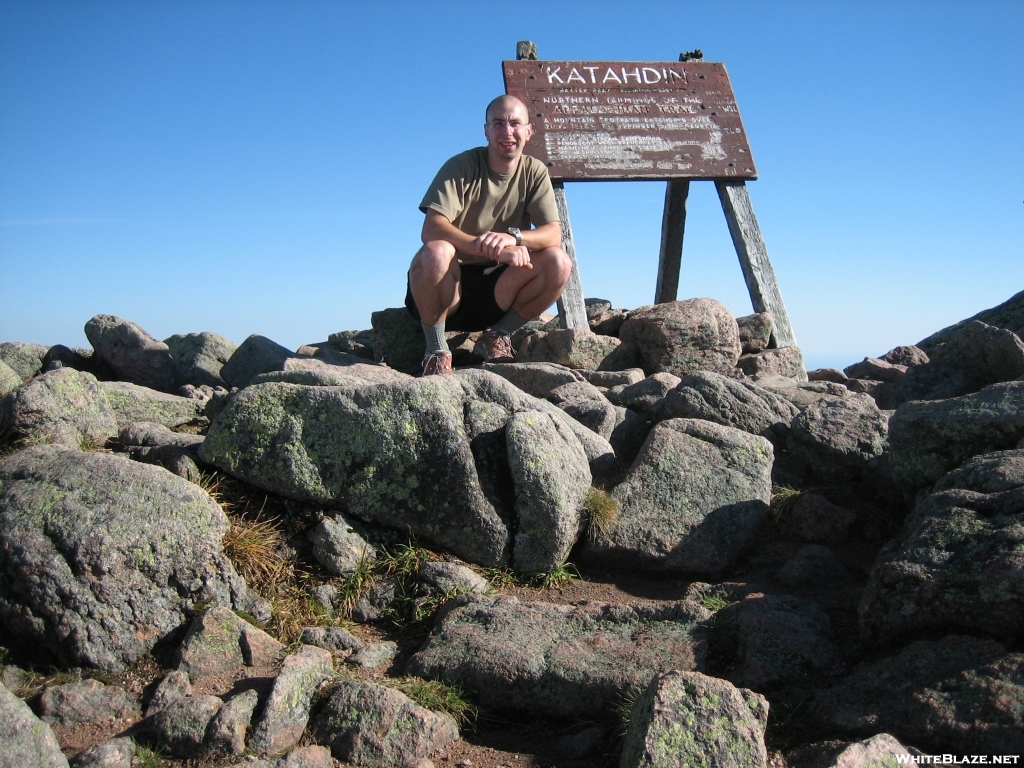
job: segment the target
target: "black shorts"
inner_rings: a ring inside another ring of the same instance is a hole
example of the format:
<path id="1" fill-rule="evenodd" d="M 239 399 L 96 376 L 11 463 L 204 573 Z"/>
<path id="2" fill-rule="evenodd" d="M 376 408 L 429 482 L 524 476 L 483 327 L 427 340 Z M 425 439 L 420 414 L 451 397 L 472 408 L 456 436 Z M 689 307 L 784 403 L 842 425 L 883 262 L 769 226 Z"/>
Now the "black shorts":
<path id="1" fill-rule="evenodd" d="M 489 265 L 464 265 L 460 266 L 461 277 L 460 282 L 461 296 L 460 303 L 454 312 L 449 314 L 445 322 L 446 331 L 478 331 L 483 330 L 497 323 L 505 314 L 507 310 L 502 310 L 495 300 L 494 291 L 497 281 L 508 265 L 502 263 L 492 272 L 485 275 L 484 271 Z M 407 290 L 405 304 L 410 313 L 419 321 L 420 317 L 407 279 Z"/>

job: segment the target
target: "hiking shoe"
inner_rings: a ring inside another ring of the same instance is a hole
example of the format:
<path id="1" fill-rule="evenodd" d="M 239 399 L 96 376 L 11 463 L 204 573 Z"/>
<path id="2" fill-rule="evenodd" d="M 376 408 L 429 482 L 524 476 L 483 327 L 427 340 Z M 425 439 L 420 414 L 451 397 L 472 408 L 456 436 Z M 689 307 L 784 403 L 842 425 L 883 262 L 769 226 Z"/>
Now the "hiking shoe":
<path id="1" fill-rule="evenodd" d="M 490 363 L 515 362 L 515 357 L 510 334 L 489 330 L 484 332 L 474 347 L 473 353 Z"/>
<path id="2" fill-rule="evenodd" d="M 422 363 L 423 369 L 422 376 L 452 374 L 452 355 L 449 351 L 439 350 L 425 356 Z"/>

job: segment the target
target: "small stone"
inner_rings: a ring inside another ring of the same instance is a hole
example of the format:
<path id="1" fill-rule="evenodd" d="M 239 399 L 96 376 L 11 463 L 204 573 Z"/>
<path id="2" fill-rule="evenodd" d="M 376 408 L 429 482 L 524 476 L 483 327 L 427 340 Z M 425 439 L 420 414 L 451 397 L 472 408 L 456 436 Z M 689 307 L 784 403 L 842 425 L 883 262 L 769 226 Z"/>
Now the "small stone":
<path id="1" fill-rule="evenodd" d="M 760 352 L 741 355 L 735 365 L 747 375 L 756 379 L 761 376 L 770 375 L 779 375 L 801 381 L 807 380 L 800 348 L 796 346 L 789 346 L 772 349 L 766 349 Z"/>
<path id="2" fill-rule="evenodd" d="M 176 757 L 187 758 L 197 757 L 204 752 L 204 742 L 208 727 L 224 703 L 217 696 L 205 695 L 196 697 L 185 698 L 175 702 L 157 713 L 149 720 L 147 730 Z"/>
<path id="3" fill-rule="evenodd" d="M 517 354 L 517 360 L 524 362 L 542 362 L 557 363 L 573 369 L 584 369 L 595 370 L 601 368 L 606 360 L 619 348 L 622 342 L 617 338 L 596 334 L 589 330 L 573 329 L 560 329 L 552 331 L 535 333 L 527 338 Z"/>
<path id="4" fill-rule="evenodd" d="M 422 589 L 429 594 L 439 593 L 446 594 L 485 593 L 489 587 L 489 582 L 483 577 L 464 564 L 456 562 L 430 561 L 423 564 L 419 571 L 418 576 Z"/>
<path id="5" fill-rule="evenodd" d="M 639 768 L 644 765 L 671 768 L 699 765 L 709 768 L 728 768 L 735 766 L 763 767 L 768 763 L 764 737 L 768 707 L 764 696 L 735 687 L 726 681 L 694 672 L 672 671 L 655 677 L 633 706 L 619 764 L 621 768 Z"/>
<path id="6" fill-rule="evenodd" d="M 192 695 L 192 688 L 189 676 L 186 672 L 179 670 L 173 670 L 165 676 L 158 685 L 146 709 L 146 717 L 151 716 L 178 701 Z"/>
<path id="7" fill-rule="evenodd" d="M 351 652 L 359 651 L 364 645 L 361 641 L 345 629 L 341 627 L 305 627 L 301 634 L 300 641 L 304 644 L 319 647 L 334 652 L 346 651 Z"/>
<path id="8" fill-rule="evenodd" d="M 4 746 L 0 754 L 0 768 L 68 768 L 68 761 L 60 750 L 60 746 L 49 725 L 38 719 L 26 703 L 12 693 L 5 686 L 0 686 L 0 745 Z"/>
<path id="9" fill-rule="evenodd" d="M 245 749 L 245 737 L 258 702 L 258 693 L 251 689 L 243 691 L 227 700 L 214 717 L 208 729 L 206 741 L 210 751 L 234 755 L 242 755 Z"/>
<path id="10" fill-rule="evenodd" d="M 591 725 L 578 732 L 561 736 L 556 743 L 556 748 L 560 753 L 573 758 L 583 758 L 596 752 L 603 744 L 605 735 L 603 729 L 595 725 Z"/>
<path id="11" fill-rule="evenodd" d="M 833 368 L 823 368 L 810 371 L 807 374 L 809 382 L 826 381 L 845 385 L 849 381 L 849 377 L 841 371 Z"/>
<path id="12" fill-rule="evenodd" d="M 639 382 L 627 386 L 611 388 L 607 395 L 608 399 L 615 404 L 631 409 L 650 419 L 656 416 L 666 395 L 680 383 L 681 379 L 671 373 L 661 372 L 645 378 Z"/>
<path id="13" fill-rule="evenodd" d="M 313 556 L 334 575 L 343 575 L 354 573 L 364 564 L 372 564 L 376 558 L 374 548 L 364 539 L 343 519 L 325 518 L 309 532 L 308 537 L 313 544 Z"/>
<path id="14" fill-rule="evenodd" d="M 285 659 L 274 682 L 270 693 L 248 739 L 249 748 L 261 755 L 274 755 L 294 746 L 302 735 L 308 721 L 311 702 L 314 691 L 333 671 L 333 663 L 329 651 L 304 644 L 297 652 Z"/>
<path id="15" fill-rule="evenodd" d="M 97 723 L 109 720 L 135 718 L 141 714 L 138 704 L 124 689 L 114 686 L 106 686 L 98 680 L 88 679 L 62 685 L 49 686 L 43 692 L 40 698 L 41 719 L 52 724 L 70 725 L 82 723 Z"/>
<path id="16" fill-rule="evenodd" d="M 335 758 L 359 765 L 386 766 L 406 766 L 459 738 L 458 726 L 452 716 L 431 711 L 419 706 L 399 691 L 376 684 L 354 680 L 344 680 L 339 684 L 325 704 L 311 730 L 316 742 L 329 746 Z"/>
<path id="17" fill-rule="evenodd" d="M 783 509 L 776 524 L 777 531 L 780 536 L 802 542 L 824 544 L 842 544 L 846 542 L 850 527 L 856 519 L 856 515 L 843 507 L 833 504 L 823 497 L 812 493 L 801 493 L 797 500 Z"/>
<path id="18" fill-rule="evenodd" d="M 178 651 L 178 668 L 194 678 L 230 672 L 242 666 L 254 666 L 270 664 L 274 662 L 285 646 L 266 633 L 243 620 L 229 609 L 222 607 L 213 607 L 195 619 L 191 625 Z"/>
<path id="19" fill-rule="evenodd" d="M 335 763 L 328 748 L 316 745 L 295 747 L 284 757 L 275 762 L 275 768 L 335 768 Z"/>
<path id="20" fill-rule="evenodd" d="M 760 352 L 767 348 L 773 327 L 772 316 L 768 313 L 764 312 L 736 318 L 740 341 L 743 354 Z"/>
<path id="21" fill-rule="evenodd" d="M 133 739 L 128 737 L 119 737 L 97 744 L 81 752 L 70 761 L 72 768 L 132 768 L 133 759 L 136 751 L 136 745 Z"/>
<path id="22" fill-rule="evenodd" d="M 366 645 L 353 655 L 348 658 L 346 662 L 368 669 L 374 669 L 385 663 L 393 661 L 398 652 L 398 645 L 392 641 L 383 642 Z"/>
<path id="23" fill-rule="evenodd" d="M 794 554 L 778 572 L 775 577 L 785 585 L 800 589 L 827 590 L 844 589 L 855 585 L 856 581 L 836 555 L 826 547 L 812 544 L 804 547 Z"/>
<path id="24" fill-rule="evenodd" d="M 351 620 L 361 623 L 368 623 L 376 621 L 382 618 L 390 608 L 397 594 L 399 587 L 398 580 L 394 577 L 386 577 L 375 580 L 369 592 L 361 596 L 351 610 Z"/>

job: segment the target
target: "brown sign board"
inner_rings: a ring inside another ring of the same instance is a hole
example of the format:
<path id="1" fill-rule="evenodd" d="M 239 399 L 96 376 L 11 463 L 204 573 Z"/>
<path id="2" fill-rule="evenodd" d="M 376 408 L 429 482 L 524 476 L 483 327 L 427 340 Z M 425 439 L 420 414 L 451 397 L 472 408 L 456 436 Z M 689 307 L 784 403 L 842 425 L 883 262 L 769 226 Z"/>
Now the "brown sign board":
<path id="1" fill-rule="evenodd" d="M 536 133 L 525 150 L 545 163 L 552 178 L 558 180 L 756 179 L 757 173 L 724 64 L 711 62 L 637 62 L 504 60 L 503 65 L 506 93 L 520 98 L 529 108 Z"/>

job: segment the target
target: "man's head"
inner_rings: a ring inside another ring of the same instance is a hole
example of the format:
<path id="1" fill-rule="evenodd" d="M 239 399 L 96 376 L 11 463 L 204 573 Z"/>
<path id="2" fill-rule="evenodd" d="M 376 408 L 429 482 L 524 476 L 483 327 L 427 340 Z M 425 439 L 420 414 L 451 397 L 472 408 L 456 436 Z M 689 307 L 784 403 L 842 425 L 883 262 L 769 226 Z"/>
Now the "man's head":
<path id="1" fill-rule="evenodd" d="M 485 111 L 485 133 L 488 143 L 488 152 L 493 160 L 513 163 L 519 159 L 526 144 L 533 135 L 533 128 L 530 123 L 528 110 L 525 104 L 516 97 L 504 95 L 496 98 L 490 102 Z"/>

